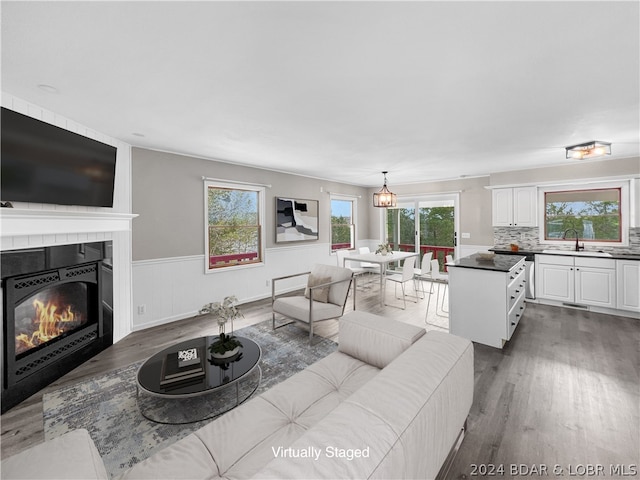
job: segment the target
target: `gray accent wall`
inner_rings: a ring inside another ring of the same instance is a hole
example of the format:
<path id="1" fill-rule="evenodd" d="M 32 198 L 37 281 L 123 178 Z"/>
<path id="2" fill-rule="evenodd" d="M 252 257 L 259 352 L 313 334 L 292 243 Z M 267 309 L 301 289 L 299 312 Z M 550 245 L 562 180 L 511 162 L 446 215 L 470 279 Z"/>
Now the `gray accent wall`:
<path id="1" fill-rule="evenodd" d="M 493 235 L 491 209 L 492 196 L 491 191 L 485 188 L 489 184 L 489 177 L 472 177 L 445 181 L 399 185 L 389 182 L 388 188 L 399 196 L 415 196 L 445 193 L 459 192 L 460 200 L 459 206 L 460 224 L 461 233 L 469 233 L 469 238 L 463 239 L 458 236 L 459 245 L 493 245 Z M 380 215 L 374 215 L 370 223 L 369 238 L 378 238 L 380 230 Z M 380 187 L 369 190 L 368 197 L 372 196 Z"/>
<path id="2" fill-rule="evenodd" d="M 381 230 L 379 209 L 372 208 L 371 197 L 381 187 L 367 188 L 206 159 L 133 147 L 132 152 L 132 211 L 140 216 L 133 221 L 133 261 L 204 254 L 204 222 L 203 176 L 231 180 L 273 185 L 266 192 L 266 248 L 283 246 L 275 243 L 275 196 L 320 200 L 319 243 L 329 243 L 330 202 L 328 192 L 359 197 L 358 203 L 356 241 L 379 240 Z M 614 160 L 586 161 L 554 167 L 496 173 L 486 176 L 416 184 L 396 185 L 389 178 L 389 189 L 400 196 L 419 195 L 452 192 L 460 192 L 460 231 L 471 234 L 468 239 L 459 238 L 459 245 L 494 245 L 491 211 L 491 192 L 487 186 L 538 184 L 618 176 L 638 177 L 640 173 L 640 158 Z M 636 211 L 635 227 L 640 224 L 640 207 Z"/>
<path id="3" fill-rule="evenodd" d="M 202 177 L 271 185 L 266 191 L 265 220 L 266 248 L 284 245 L 275 243 L 275 197 L 292 197 L 319 201 L 319 243 L 330 243 L 330 192 L 337 194 L 359 196 L 357 217 L 359 228 L 356 232 L 356 241 L 367 238 L 370 210 L 370 202 L 366 188 L 295 175 L 183 155 L 134 147 L 132 151 L 132 211 L 139 215 L 133 222 L 133 261 L 178 257 L 204 254 L 204 190 Z M 318 242 L 298 242 L 302 245 Z M 287 242 L 287 246 L 296 245 Z"/>

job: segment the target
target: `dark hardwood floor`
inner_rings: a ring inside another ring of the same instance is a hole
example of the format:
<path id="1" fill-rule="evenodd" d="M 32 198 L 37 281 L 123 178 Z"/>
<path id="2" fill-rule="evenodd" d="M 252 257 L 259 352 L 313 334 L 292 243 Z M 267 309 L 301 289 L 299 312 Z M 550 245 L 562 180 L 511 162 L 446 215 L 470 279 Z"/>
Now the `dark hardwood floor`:
<path id="1" fill-rule="evenodd" d="M 511 341 L 502 350 L 475 344 L 475 387 L 474 402 L 469 417 L 467 434 L 447 478 L 545 476 L 549 478 L 596 475 L 600 478 L 621 478 L 623 473 L 639 476 L 640 454 L 640 321 L 626 318 L 533 304 L 529 304 Z M 178 340 L 218 332 L 215 323 L 209 316 L 200 316 L 133 333 L 2 416 L 1 453 L 4 458 L 43 441 L 42 394 L 142 359 Z M 373 284 L 357 292 L 357 309 L 383 315 L 404 322 L 424 326 L 426 300 L 408 301 L 406 310 L 399 309 L 403 301 L 394 299 L 392 289 L 386 294 L 387 300 L 393 307 L 380 304 L 377 285 Z M 235 324 L 236 328 L 270 319 L 270 299 L 242 305 L 245 318 Z M 319 325 L 318 334 L 337 340 L 337 322 L 329 321 Z M 435 315 L 435 302 L 431 301 L 429 322 L 442 325 L 447 320 Z M 346 311 L 351 310 L 353 304 L 349 298 Z M 587 475 L 590 468 L 595 475 Z"/>

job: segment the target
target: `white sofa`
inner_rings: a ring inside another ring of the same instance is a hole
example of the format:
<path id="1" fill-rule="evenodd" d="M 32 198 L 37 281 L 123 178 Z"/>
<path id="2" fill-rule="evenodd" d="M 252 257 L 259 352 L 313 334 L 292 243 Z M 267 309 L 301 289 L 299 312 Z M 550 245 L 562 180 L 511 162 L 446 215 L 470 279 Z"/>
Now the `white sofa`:
<path id="1" fill-rule="evenodd" d="M 460 435 L 473 400 L 473 347 L 470 341 L 446 333 L 432 332 L 363 312 L 351 312 L 340 319 L 339 346 L 337 351 L 260 395 L 218 418 L 199 430 L 136 465 L 121 475 L 120 479 L 154 479 L 329 478 L 435 478 Z M 7 472 L 3 461 L 3 479 Z"/>

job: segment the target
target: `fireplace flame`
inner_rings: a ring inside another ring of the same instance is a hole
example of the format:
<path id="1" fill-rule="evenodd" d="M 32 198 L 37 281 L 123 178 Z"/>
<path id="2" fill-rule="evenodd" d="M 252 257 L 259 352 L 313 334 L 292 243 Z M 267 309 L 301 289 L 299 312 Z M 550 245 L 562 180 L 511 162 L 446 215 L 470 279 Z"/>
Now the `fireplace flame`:
<path id="1" fill-rule="evenodd" d="M 45 343 L 59 336 L 65 332 L 75 327 L 80 318 L 72 311 L 71 305 L 63 306 L 51 300 L 44 302 L 36 298 L 32 301 L 35 309 L 34 327 L 35 329 L 31 336 L 25 333 L 16 334 L 16 353 L 20 353 L 29 349 Z"/>

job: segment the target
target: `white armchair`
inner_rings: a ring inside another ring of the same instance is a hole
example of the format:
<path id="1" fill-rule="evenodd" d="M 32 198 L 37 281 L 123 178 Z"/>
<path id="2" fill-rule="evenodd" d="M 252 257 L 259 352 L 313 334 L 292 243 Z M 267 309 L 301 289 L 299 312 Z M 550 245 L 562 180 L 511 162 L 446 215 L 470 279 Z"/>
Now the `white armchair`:
<path id="1" fill-rule="evenodd" d="M 350 287 L 354 279 L 353 272 L 347 268 L 321 264 L 315 264 L 310 272 L 306 272 L 274 278 L 272 280 L 272 328 L 276 329 L 287 324 L 276 326 L 276 313 L 300 323 L 308 324 L 309 329 L 309 342 L 312 343 L 314 322 L 338 318 L 343 315 Z M 276 297 L 276 285 L 279 281 L 304 275 L 308 275 L 307 287 L 304 295 L 284 296 Z M 353 306 L 355 311 L 356 296 L 354 287 Z"/>

